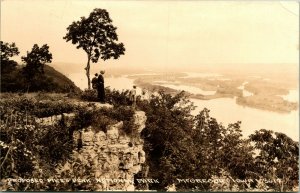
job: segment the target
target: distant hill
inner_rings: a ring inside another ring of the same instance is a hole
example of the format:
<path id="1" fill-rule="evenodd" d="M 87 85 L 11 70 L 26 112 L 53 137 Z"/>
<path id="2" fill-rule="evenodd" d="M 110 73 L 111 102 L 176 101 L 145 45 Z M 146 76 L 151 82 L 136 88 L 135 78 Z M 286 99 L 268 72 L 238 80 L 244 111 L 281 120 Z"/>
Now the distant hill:
<path id="1" fill-rule="evenodd" d="M 29 83 L 26 80 L 22 72 L 22 66 L 17 66 L 12 72 L 6 73 L 1 72 L 1 92 L 36 92 L 40 91 L 51 92 L 61 93 L 76 92 L 80 92 L 80 88 L 75 85 L 71 80 L 61 73 L 48 65 L 44 65 L 44 74 L 36 77 Z"/>
<path id="2" fill-rule="evenodd" d="M 80 91 L 80 88 L 76 86 L 74 82 L 72 81 L 67 77 L 58 71 L 56 70 L 52 67 L 48 65 L 45 65 L 44 70 L 47 77 L 52 79 L 55 84 L 57 84 L 60 90 L 67 91 L 69 90 L 77 92 L 78 91 Z"/>

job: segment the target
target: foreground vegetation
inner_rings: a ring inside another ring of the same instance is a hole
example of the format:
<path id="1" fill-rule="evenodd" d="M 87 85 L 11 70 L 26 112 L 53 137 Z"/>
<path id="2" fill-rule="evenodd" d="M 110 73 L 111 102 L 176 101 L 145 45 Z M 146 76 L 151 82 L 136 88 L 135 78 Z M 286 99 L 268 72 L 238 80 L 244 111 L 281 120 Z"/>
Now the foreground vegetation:
<path id="1" fill-rule="evenodd" d="M 167 185 L 174 183 L 178 190 L 212 191 L 289 191 L 298 186 L 298 154 L 299 144 L 284 134 L 280 133 L 273 133 L 272 131 L 263 129 L 255 132 L 246 139 L 242 138 L 242 130 L 240 122 L 230 124 L 226 127 L 218 123 L 216 119 L 209 116 L 209 109 L 204 109 L 195 117 L 191 116 L 191 111 L 194 107 L 184 95 L 184 93 L 180 93 L 173 97 L 161 92 L 159 96 L 152 96 L 150 100 L 141 102 L 140 106 L 145 111 L 148 118 L 145 130 L 143 132 L 146 144 L 145 147 L 148 156 L 147 160 L 150 166 L 150 171 L 149 176 L 160 180 L 160 184 L 150 185 L 150 189 L 164 190 Z M 209 179 L 223 179 L 225 182 L 219 183 L 211 182 Z M 202 179 L 203 181 L 196 183 L 194 179 Z"/>
<path id="2" fill-rule="evenodd" d="M 243 138 L 241 132 L 242 128 L 240 122 L 233 123 L 225 127 L 209 115 L 209 109 L 204 109 L 196 116 L 191 116 L 191 110 L 195 108 L 183 92 L 173 96 L 160 91 L 158 95 L 153 95 L 147 100 L 142 100 L 138 97 L 137 108 L 146 112 L 147 119 L 146 126 L 142 133 L 145 142 L 144 147 L 147 158 L 147 164 L 150 168 L 147 178 L 157 179 L 159 183 L 149 184 L 149 189 L 165 191 L 167 186 L 174 184 L 177 191 L 293 191 L 298 185 L 298 156 L 299 144 L 283 134 L 264 129 L 255 132 L 247 139 Z M 29 96 L 12 94 L 2 94 L 1 106 L 1 171 L 1 179 L 3 183 L 5 179 L 32 178 L 43 179 L 64 177 L 62 173 L 58 173 L 55 169 L 58 165 L 63 165 L 70 157 L 71 153 L 76 151 L 69 134 L 76 129 L 82 129 L 92 124 L 98 126 L 99 130 L 105 131 L 106 126 L 122 120 L 125 124 L 124 132 L 130 134 L 133 110 L 128 105 L 128 91 L 123 92 L 107 90 L 107 100 L 116 107 L 112 109 L 88 109 L 76 106 L 74 101 L 94 101 L 96 97 L 95 91 L 88 91 L 84 92 L 76 98 L 71 99 L 61 95 L 38 94 Z M 3 187 L 12 190 L 81 190 L 85 188 L 92 190 L 93 184 L 82 186 L 75 186 L 70 183 L 64 183 L 56 184 L 52 182 L 36 183 L 12 182 L 13 186 Z M 44 126 L 35 122 L 35 117 L 45 117 L 74 111 L 76 115 L 71 127 L 67 127 L 63 122 L 54 125 Z M 93 178 L 91 169 L 82 168 L 83 174 L 82 178 Z M 74 171 L 74 176 L 79 175 L 80 171 Z"/>
<path id="3" fill-rule="evenodd" d="M 194 116 L 190 112 L 196 107 L 187 99 L 187 93 L 137 80 L 136 83 L 158 94 L 137 98 L 137 109 L 145 111 L 147 118 L 146 127 L 142 133 L 147 160 L 146 166 L 150 168 L 147 173 L 147 178 L 156 179 L 159 183 L 148 183 L 148 189 L 163 191 L 169 186 L 181 191 L 291 191 L 298 187 L 298 173 L 299 143 L 282 133 L 275 133 L 270 130 L 263 129 L 255 132 L 246 139 L 242 137 L 242 129 L 240 121 L 226 126 L 222 125 L 214 118 L 209 115 L 209 109 L 204 109 Z M 41 183 L 25 183 L 21 180 L 7 183 L 7 179 L 39 179 L 62 178 L 67 175 L 56 169 L 72 159 L 71 155 L 78 147 L 73 146 L 72 133 L 76 130 L 81 130 L 90 126 L 99 131 L 106 132 L 106 127 L 119 121 L 124 122 L 123 132 L 132 136 L 133 118 L 134 111 L 130 106 L 128 90 L 123 92 L 106 89 L 106 100 L 115 107 L 111 109 L 103 108 L 97 109 L 93 103 L 86 106 L 75 105 L 83 101 L 90 102 L 98 102 L 95 90 L 80 91 L 70 80 L 45 64 L 51 62 L 52 56 L 46 44 L 41 47 L 35 45 L 22 59 L 24 66 L 20 66 L 10 58 L 20 53 L 14 43 L 10 44 L 1 42 L 1 87 L 2 91 L 16 92 L 20 94 L 1 93 L 0 110 L 1 123 L 0 160 L 2 189 L 15 191 L 34 190 L 58 190 L 62 191 L 71 190 L 94 190 L 94 184 L 76 185 L 72 183 L 56 183 L 45 181 Z M 62 115 L 66 113 L 73 113 L 75 117 L 68 125 L 63 120 L 47 126 L 37 122 L 37 118 L 50 117 L 56 115 Z M 79 166 L 68 175 L 77 178 L 93 178 L 93 172 L 91 167 L 77 163 Z M 225 90 L 219 93 L 223 96 L 241 94 L 232 89 L 229 94 L 225 85 Z M 248 89 L 257 90 L 253 85 Z M 284 91 L 273 89 L 275 93 Z M 67 94 L 56 94 L 52 92 L 63 93 Z"/>
<path id="4" fill-rule="evenodd" d="M 36 94 L 3 94 L 2 92 L 0 105 L 1 111 L 0 117 L 1 137 L 0 147 L 1 153 L 0 157 L 2 190 L 20 191 L 29 190 L 77 190 L 88 189 L 92 190 L 92 184 L 75 186 L 71 184 L 57 184 L 52 182 L 48 182 L 47 179 L 59 179 L 64 178 L 64 174 L 57 170 L 57 168 L 73 158 L 69 157 L 78 147 L 74 145 L 72 135 L 74 131 L 84 129 L 92 125 L 96 132 L 101 131 L 106 132 L 107 126 L 123 121 L 124 125 L 122 131 L 128 135 L 134 135 L 131 130 L 133 126 L 133 115 L 134 111 L 130 108 L 125 106 L 119 106 L 112 109 L 105 108 L 98 109 L 91 103 L 84 106 L 75 104 L 80 100 L 67 98 L 66 95 L 58 94 L 46 94 L 42 93 Z M 37 118 L 47 117 L 74 112 L 74 119 L 69 123 L 64 122 L 64 120 L 45 125 L 37 122 Z M 86 171 L 85 165 L 75 171 L 73 176 L 77 178 L 89 178 L 93 176 L 75 176 L 82 172 L 92 174 L 92 171 Z M 43 182 L 32 182 L 22 181 L 22 179 L 43 180 Z M 12 180 L 8 183 L 8 179 Z"/>

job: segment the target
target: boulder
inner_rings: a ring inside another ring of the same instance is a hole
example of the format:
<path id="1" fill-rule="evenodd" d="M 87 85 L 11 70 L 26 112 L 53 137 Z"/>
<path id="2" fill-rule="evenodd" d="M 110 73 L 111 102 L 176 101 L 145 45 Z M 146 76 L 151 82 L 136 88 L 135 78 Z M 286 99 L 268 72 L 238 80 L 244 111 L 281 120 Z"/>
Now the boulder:
<path id="1" fill-rule="evenodd" d="M 136 166 L 131 166 L 133 167 L 129 168 L 129 172 L 133 174 L 137 174 L 140 170 L 141 172 L 141 165 L 134 165 Z"/>
<path id="2" fill-rule="evenodd" d="M 123 126 L 123 122 L 121 122 L 123 121 L 119 122 L 116 124 L 109 126 L 108 125 L 107 134 L 107 138 L 113 141 L 116 141 L 119 137 L 119 128 L 120 130 Z"/>
<path id="3" fill-rule="evenodd" d="M 58 122 L 62 120 L 63 120 L 65 125 L 68 127 L 70 127 L 72 122 L 75 117 L 75 113 L 64 113 L 61 115 L 55 115 L 47 117 L 37 118 L 35 118 L 35 122 L 41 125 L 48 126 L 56 124 L 60 123 Z"/>
<path id="4" fill-rule="evenodd" d="M 139 162 L 141 164 L 143 164 L 144 163 L 146 159 L 145 153 L 142 149 L 138 154 Z"/>
<path id="5" fill-rule="evenodd" d="M 93 132 L 91 127 L 89 127 L 85 129 L 82 131 L 82 145 L 84 146 L 89 145 L 87 146 L 92 145 L 93 145 L 93 141 L 94 135 L 95 133 Z"/>
<path id="6" fill-rule="evenodd" d="M 93 140 L 93 141 L 96 145 L 100 146 L 104 144 L 106 139 L 107 138 L 105 133 L 102 131 L 98 131 L 100 132 L 95 133 Z"/>
<path id="7" fill-rule="evenodd" d="M 144 111 L 136 111 L 134 115 L 134 122 L 135 128 L 133 129 L 136 129 L 138 133 L 141 133 L 144 128 L 145 128 L 145 124 L 147 119 Z"/>
<path id="8" fill-rule="evenodd" d="M 135 189 L 134 185 L 133 184 L 130 184 L 126 187 L 126 191 L 134 191 Z"/>
<path id="9" fill-rule="evenodd" d="M 63 113 L 63 116 L 62 116 L 64 123 L 67 127 L 70 127 L 72 123 L 72 122 L 74 119 L 76 115 L 74 114 L 76 113 Z"/>
<path id="10" fill-rule="evenodd" d="M 39 124 L 44 126 L 48 126 L 53 125 L 59 123 L 59 122 L 62 118 L 62 115 L 55 115 L 53 116 L 46 117 L 40 118 L 35 118 L 35 122 Z"/>

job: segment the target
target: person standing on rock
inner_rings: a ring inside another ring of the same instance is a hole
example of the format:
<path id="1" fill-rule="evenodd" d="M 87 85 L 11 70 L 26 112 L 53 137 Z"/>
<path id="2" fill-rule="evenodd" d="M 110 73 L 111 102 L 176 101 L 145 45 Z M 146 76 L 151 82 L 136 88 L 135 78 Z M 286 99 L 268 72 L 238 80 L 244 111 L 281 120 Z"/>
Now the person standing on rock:
<path id="1" fill-rule="evenodd" d="M 101 103 L 105 103 L 105 94 L 104 83 L 104 79 L 103 74 L 106 72 L 104 71 L 100 71 L 100 75 L 98 77 L 98 89 L 97 87 L 98 94 L 98 98 Z"/>
<path id="2" fill-rule="evenodd" d="M 134 84 L 132 91 L 131 89 L 129 99 L 131 104 L 134 109 L 136 105 L 136 93 L 137 95 L 136 91 L 136 87 Z"/>

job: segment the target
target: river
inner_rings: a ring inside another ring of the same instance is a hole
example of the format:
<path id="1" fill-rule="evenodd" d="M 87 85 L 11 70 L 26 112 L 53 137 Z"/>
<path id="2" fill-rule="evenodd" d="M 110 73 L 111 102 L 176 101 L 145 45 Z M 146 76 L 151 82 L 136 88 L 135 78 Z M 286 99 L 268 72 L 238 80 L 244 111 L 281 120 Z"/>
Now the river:
<path id="1" fill-rule="evenodd" d="M 193 114 L 197 114 L 201 110 L 206 107 L 206 108 L 210 109 L 210 115 L 226 126 L 230 123 L 233 123 L 237 121 L 242 121 L 241 127 L 244 138 L 250 134 L 254 133 L 255 130 L 264 129 L 272 130 L 276 132 L 280 132 L 284 133 L 296 141 L 299 141 L 299 110 L 288 113 L 280 113 L 269 111 L 263 110 L 237 105 L 234 98 L 217 98 L 219 99 L 208 100 L 190 99 L 197 107 Z M 125 76 L 120 77 L 111 77 L 105 78 L 105 85 L 118 90 L 127 89 L 132 89 L 134 79 L 130 79 Z M 78 86 L 82 89 L 86 88 L 87 83 L 86 78 L 83 73 L 75 73 L 77 74 L 72 74 L 68 77 Z M 162 85 L 167 86 L 174 88 L 179 88 L 184 89 L 190 92 L 198 93 L 202 91 L 198 89 L 200 88 L 186 86 L 174 85 L 162 82 Z M 287 98 L 295 100 L 299 98 L 299 92 L 291 90 L 291 92 L 285 97 Z M 142 89 L 138 88 L 136 93 L 140 94 Z M 240 86 L 243 87 L 246 83 Z M 246 95 L 251 94 L 249 93 L 245 93 Z"/>

